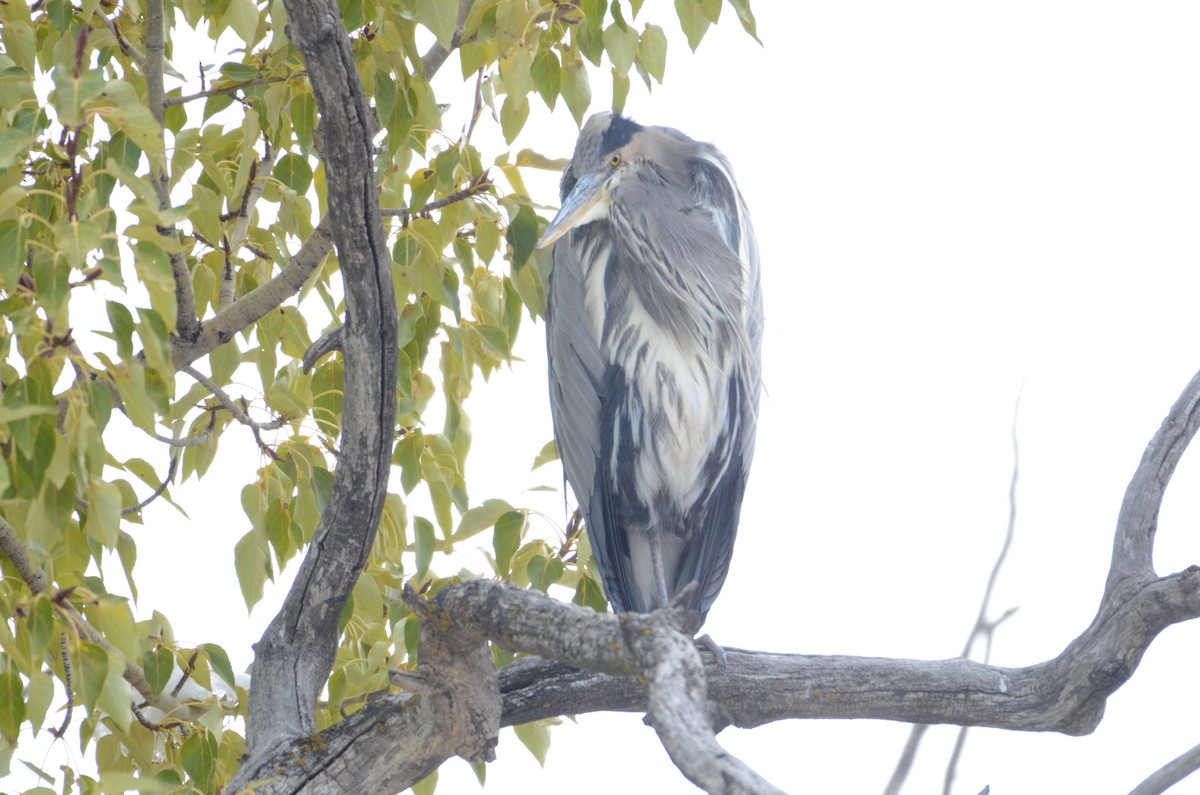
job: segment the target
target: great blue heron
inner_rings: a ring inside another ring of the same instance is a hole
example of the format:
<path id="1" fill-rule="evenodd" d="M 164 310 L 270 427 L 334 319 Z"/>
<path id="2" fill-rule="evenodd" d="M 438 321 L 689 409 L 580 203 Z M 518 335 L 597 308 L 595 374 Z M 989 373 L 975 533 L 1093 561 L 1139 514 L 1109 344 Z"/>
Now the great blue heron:
<path id="1" fill-rule="evenodd" d="M 687 606 L 705 617 L 727 576 L 754 441 L 760 381 L 761 295 L 757 243 L 728 161 L 713 145 L 698 142 L 674 129 L 641 125 L 621 116 L 602 112 L 586 121 L 561 182 L 562 206 L 538 244 L 555 245 L 548 308 L 549 375 L 555 436 L 567 479 L 581 505 L 608 599 L 616 611 L 647 612 L 665 604 L 692 581 L 699 584 Z"/>

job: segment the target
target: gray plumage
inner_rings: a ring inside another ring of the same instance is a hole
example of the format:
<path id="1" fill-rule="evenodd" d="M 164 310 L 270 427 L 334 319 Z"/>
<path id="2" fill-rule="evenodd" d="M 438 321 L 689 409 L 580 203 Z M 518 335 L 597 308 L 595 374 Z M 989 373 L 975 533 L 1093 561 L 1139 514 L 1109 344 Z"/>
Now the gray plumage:
<path id="1" fill-rule="evenodd" d="M 562 206 L 539 245 L 555 244 L 549 296 L 548 343 L 551 404 L 558 450 L 567 478 L 583 510 L 608 599 L 616 611 L 646 612 L 662 605 L 693 580 L 700 584 L 688 607 L 706 615 L 726 579 L 753 447 L 760 382 L 761 299 L 758 254 L 751 223 L 726 159 L 717 149 L 669 128 L 643 126 L 604 112 L 588 119 L 561 183 Z"/>

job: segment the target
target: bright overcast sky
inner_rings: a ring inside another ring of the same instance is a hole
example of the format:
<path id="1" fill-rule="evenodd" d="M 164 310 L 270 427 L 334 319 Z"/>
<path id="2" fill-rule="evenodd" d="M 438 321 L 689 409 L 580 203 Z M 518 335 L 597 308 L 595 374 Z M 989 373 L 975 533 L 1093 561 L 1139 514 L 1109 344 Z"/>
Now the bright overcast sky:
<path id="1" fill-rule="evenodd" d="M 758 2 L 755 6 L 763 48 L 742 33 L 731 10 L 694 56 L 687 51 L 666 2 L 647 2 L 637 22 L 658 21 L 672 36 L 665 84 L 648 97 L 636 77 L 626 111 L 642 123 L 668 125 L 717 144 L 731 159 L 758 231 L 766 297 L 765 380 L 758 447 L 730 578 L 705 627 L 722 645 L 769 651 L 942 658 L 959 653 L 1006 526 L 1013 404 L 1020 390 L 1021 480 L 1016 538 L 994 598 L 994 613 L 1020 607 L 997 635 L 993 662 L 1017 667 L 1051 658 L 1088 625 L 1099 602 L 1123 489 L 1153 431 L 1200 362 L 1200 103 L 1200 6 L 1186 2 Z M 1126 792 L 1155 768 L 1200 741 L 1196 676 L 1200 625 L 1169 629 L 1151 648 L 1132 681 L 1113 697 L 1098 732 L 1084 739 L 973 729 L 959 768 L 959 793 Z M 175 491 L 193 525 L 163 505 L 138 529 L 140 610 L 162 609 L 184 642 L 217 641 L 240 668 L 279 599 L 271 595 L 247 620 L 232 568 L 232 545 L 248 528 L 237 493 L 260 463 L 250 439 L 223 453 L 215 476 Z M 694 793 L 637 715 L 587 716 L 556 729 L 544 772 L 506 730 L 485 792 Z M 555 472 L 526 469 L 550 434 L 541 326 L 525 325 L 520 362 L 475 392 L 472 499 L 498 496 L 546 510 L 545 534 L 563 519 L 561 502 L 526 489 L 557 481 Z M 788 792 L 880 793 L 909 729 L 889 722 L 791 722 L 719 736 L 728 748 Z M 1162 573 L 1200 562 L 1200 455 L 1188 454 L 1167 497 L 1155 559 Z M 561 104 L 554 117 L 536 110 L 518 144 L 565 158 L 577 131 Z M 938 792 L 954 728 L 930 731 L 907 793 Z M 439 792 L 477 791 L 466 763 L 450 762 Z M 597 110 L 605 108 L 607 73 L 593 79 Z M 43 762 L 49 770 L 67 761 L 62 745 Z M 439 82 L 454 84 L 458 62 L 452 58 Z M 1171 792 L 1200 792 L 1199 780 Z M 548 179 L 544 203 L 558 200 Z"/>

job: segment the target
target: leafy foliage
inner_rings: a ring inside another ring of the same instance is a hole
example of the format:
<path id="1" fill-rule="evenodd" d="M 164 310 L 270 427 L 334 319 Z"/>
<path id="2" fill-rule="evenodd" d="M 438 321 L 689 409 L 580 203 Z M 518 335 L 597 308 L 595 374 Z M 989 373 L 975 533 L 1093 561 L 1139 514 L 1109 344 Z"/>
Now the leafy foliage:
<path id="1" fill-rule="evenodd" d="M 262 467 L 240 495 L 249 530 L 234 549 L 236 576 L 248 608 L 260 600 L 266 582 L 310 543 L 330 494 L 340 432 L 342 363 L 335 353 L 306 367 L 303 358 L 315 339 L 341 323 L 339 267 L 320 228 L 325 180 L 318 113 L 301 59 L 285 37 L 286 9 L 282 0 L 144 0 L 137 2 L 45 0 L 0 4 L 0 530 L 5 574 L 0 592 L 0 776 L 28 732 L 77 730 L 90 772 L 37 773 L 64 791 L 218 791 L 232 778 L 245 747 L 237 728 L 247 703 L 225 651 L 215 644 L 181 645 L 164 615 L 138 620 L 125 593 L 136 598 L 137 537 L 146 499 L 169 499 L 172 483 L 202 476 L 217 462 L 225 433 L 252 432 L 262 451 Z M 400 327 L 394 479 L 372 556 L 343 615 L 341 640 L 319 725 L 337 722 L 388 686 L 388 668 L 414 665 L 418 625 L 398 596 L 405 581 L 429 590 L 463 574 L 444 556 L 491 530 L 492 574 L 535 588 L 567 587 L 577 602 L 605 609 L 585 538 L 575 531 L 564 545 L 527 537 L 526 511 L 500 500 L 471 501 L 464 475 L 472 435 L 464 404 L 476 380 L 508 362 L 524 318 L 544 312 L 548 254 L 535 248 L 541 222 L 521 172 L 562 165 L 531 151 L 483 153 L 467 134 L 448 136 L 422 53 L 434 41 L 452 57 L 509 144 L 517 140 L 533 102 L 565 106 L 581 122 L 591 103 L 589 66 L 608 65 L 619 110 L 634 71 L 649 85 L 664 78 L 667 37 L 655 23 L 635 24 L 642 2 L 474 0 L 459 31 L 459 0 L 341 0 L 343 20 L 378 121 L 376 177 L 392 248 Z M 207 34 L 231 60 L 202 70 L 200 91 L 184 91 L 185 41 Z M 693 48 L 721 12 L 721 0 L 676 0 L 676 11 Z M 542 725 L 521 729 L 520 738 L 543 760 L 549 734 Z M 111 443 L 139 433 L 146 457 L 118 458 Z M 261 391 L 252 404 L 230 397 L 225 388 L 257 378 Z M 445 423 L 430 428 L 423 419 L 433 400 L 444 401 Z M 121 564 L 123 583 L 100 576 L 106 554 Z M 746 31 L 755 32 L 746 0 L 730 0 Z M 430 516 L 413 514 L 413 504 L 430 506 Z"/>

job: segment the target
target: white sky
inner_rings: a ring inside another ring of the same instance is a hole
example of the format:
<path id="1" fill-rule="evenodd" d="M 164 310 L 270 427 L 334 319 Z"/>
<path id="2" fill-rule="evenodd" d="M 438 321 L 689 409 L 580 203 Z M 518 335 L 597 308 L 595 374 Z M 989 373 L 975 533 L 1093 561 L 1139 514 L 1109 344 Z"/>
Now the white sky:
<path id="1" fill-rule="evenodd" d="M 1021 388 L 1021 476 L 1017 536 L 992 604 L 1020 609 L 997 635 L 994 662 L 1018 667 L 1051 658 L 1088 625 L 1099 602 L 1122 492 L 1151 434 L 1200 361 L 1200 235 L 1200 106 L 1197 102 L 1200 7 L 1187 2 L 875 2 L 799 3 L 758 1 L 761 47 L 742 33 L 730 9 L 693 57 L 677 34 L 669 3 L 646 3 L 638 24 L 655 16 L 672 37 L 665 85 L 648 97 L 636 76 L 626 111 L 642 123 L 670 125 L 719 145 L 733 163 L 760 237 L 766 296 L 765 395 L 757 451 L 731 574 L 705 628 L 725 646 L 787 652 L 942 658 L 957 654 L 972 621 L 1007 519 L 1011 410 Z M 959 769 L 959 793 L 1126 792 L 1157 767 L 1196 743 L 1198 629 L 1185 625 L 1163 633 L 1089 738 L 973 729 Z M 193 521 L 161 505 L 138 530 L 140 609 L 166 612 L 184 642 L 221 642 L 241 668 L 281 597 L 272 593 L 247 621 L 232 566 L 232 545 L 248 528 L 237 495 L 260 462 L 249 436 L 233 428 L 213 476 L 173 491 Z M 544 771 L 506 730 L 486 792 L 693 792 L 637 715 L 598 715 L 556 729 Z M 474 500 L 501 495 L 561 520 L 561 500 L 525 490 L 558 480 L 550 467 L 530 474 L 526 467 L 550 434 L 541 326 L 525 325 L 518 364 L 478 388 L 470 403 L 476 442 L 468 478 Z M 882 722 L 790 722 L 720 735 L 724 745 L 787 792 L 881 792 L 909 728 Z M 1197 456 L 1188 454 L 1167 496 L 1155 557 L 1162 573 L 1200 562 Z M 552 118 L 536 104 L 521 145 L 568 156 L 577 130 L 563 105 Z M 938 792 L 954 728 L 931 730 L 906 792 Z M 476 792 L 475 778 L 463 762 L 450 762 L 442 770 L 441 792 Z M 50 770 L 69 760 L 61 742 L 40 762 Z M 606 107 L 607 77 L 593 80 L 597 110 Z M 556 203 L 553 180 L 545 180 L 545 203 Z M 1171 791 L 1200 793 L 1200 779 Z M 458 80 L 454 58 L 440 80 Z"/>

